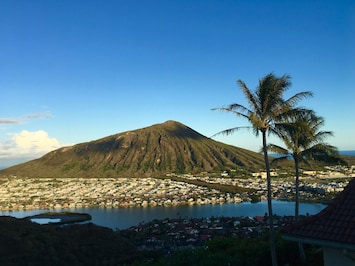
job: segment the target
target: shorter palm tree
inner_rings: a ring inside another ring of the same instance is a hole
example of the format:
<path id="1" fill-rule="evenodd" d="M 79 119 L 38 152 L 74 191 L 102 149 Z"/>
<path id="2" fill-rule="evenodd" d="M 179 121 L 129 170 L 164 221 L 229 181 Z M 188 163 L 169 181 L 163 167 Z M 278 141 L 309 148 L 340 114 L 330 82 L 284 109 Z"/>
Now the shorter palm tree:
<path id="1" fill-rule="evenodd" d="M 332 131 L 321 131 L 320 129 L 324 122 L 323 118 L 315 115 L 315 113 L 311 110 L 304 110 L 303 112 L 299 112 L 294 116 L 288 117 L 286 122 L 277 124 L 278 134 L 285 144 L 286 148 L 273 144 L 268 145 L 269 150 L 283 156 L 272 161 L 284 160 L 292 157 L 294 161 L 295 173 L 295 220 L 299 221 L 299 167 L 302 162 L 309 165 L 311 160 L 333 163 L 344 163 L 340 158 L 336 148 L 324 142 L 325 138 L 333 135 Z M 302 264 L 306 265 L 306 259 L 302 243 L 298 243 Z"/>
<path id="2" fill-rule="evenodd" d="M 277 124 L 279 135 L 286 147 L 286 148 L 273 144 L 268 145 L 268 150 L 276 153 L 282 155 L 282 156 L 274 160 L 275 161 L 289 159 L 291 156 L 294 161 L 295 175 L 295 219 L 299 220 L 299 171 L 300 163 L 304 163 L 310 166 L 310 161 L 317 161 L 329 163 L 340 163 L 344 162 L 340 158 L 337 148 L 324 142 L 326 138 L 334 134 L 330 131 L 321 131 L 320 129 L 324 124 L 324 120 L 322 117 L 318 116 L 311 110 L 304 110 L 304 112 L 297 113 L 297 115 L 288 118 L 285 122 Z"/>

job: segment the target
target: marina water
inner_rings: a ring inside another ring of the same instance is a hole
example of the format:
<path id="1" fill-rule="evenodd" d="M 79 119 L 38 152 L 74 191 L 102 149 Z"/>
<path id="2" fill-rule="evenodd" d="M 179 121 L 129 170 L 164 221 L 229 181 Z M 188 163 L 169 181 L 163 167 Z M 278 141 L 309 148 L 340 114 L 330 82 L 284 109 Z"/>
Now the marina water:
<path id="1" fill-rule="evenodd" d="M 267 201 L 255 203 L 246 202 L 234 204 L 236 203 L 184 206 L 158 207 L 136 208 L 138 207 L 128 208 L 114 208 L 110 209 L 100 208 L 58 209 L 49 210 L 52 212 L 60 212 L 65 211 L 90 214 L 92 218 L 91 222 L 100 226 L 108 227 L 114 229 L 125 229 L 130 227 L 139 225 L 139 223 L 148 222 L 157 219 L 159 220 L 167 218 L 173 219 L 176 218 L 200 218 L 219 217 L 248 216 L 252 217 L 259 216 L 264 216 L 267 212 Z M 277 215 L 294 215 L 295 202 L 273 201 L 273 213 Z M 317 203 L 300 203 L 300 215 L 311 215 L 316 214 L 326 207 L 326 205 Z M 1 211 L 0 216 L 12 216 L 17 218 L 21 218 L 50 211 L 48 210 L 35 210 L 29 211 L 24 210 L 20 211 Z"/>

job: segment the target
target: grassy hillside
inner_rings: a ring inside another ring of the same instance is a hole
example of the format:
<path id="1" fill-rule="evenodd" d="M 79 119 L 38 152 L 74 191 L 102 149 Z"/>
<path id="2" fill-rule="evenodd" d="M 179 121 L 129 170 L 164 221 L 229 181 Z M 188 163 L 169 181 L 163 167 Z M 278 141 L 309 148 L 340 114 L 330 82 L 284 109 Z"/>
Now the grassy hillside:
<path id="1" fill-rule="evenodd" d="M 45 155 L 41 158 L 0 171 L 4 175 L 12 174 L 21 176 L 36 177 L 126 177 L 133 176 L 137 177 L 158 176 L 168 173 L 197 173 L 240 168 L 254 170 L 263 169 L 263 158 L 260 154 L 218 142 L 204 136 L 183 124 L 173 121 L 167 122 L 136 130 L 124 132 L 93 141 L 59 149 Z"/>

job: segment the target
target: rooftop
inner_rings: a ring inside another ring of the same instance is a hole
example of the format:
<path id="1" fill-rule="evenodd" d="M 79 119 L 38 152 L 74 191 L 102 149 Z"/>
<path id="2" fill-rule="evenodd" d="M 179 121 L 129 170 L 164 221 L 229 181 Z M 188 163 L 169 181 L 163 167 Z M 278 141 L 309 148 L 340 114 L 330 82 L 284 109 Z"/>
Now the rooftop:
<path id="1" fill-rule="evenodd" d="M 332 246 L 355 249 L 355 178 L 353 178 L 346 187 L 327 207 L 317 214 L 285 228 L 282 233 L 285 239 L 294 240 L 300 240 L 307 243 L 319 244 L 323 246 Z"/>

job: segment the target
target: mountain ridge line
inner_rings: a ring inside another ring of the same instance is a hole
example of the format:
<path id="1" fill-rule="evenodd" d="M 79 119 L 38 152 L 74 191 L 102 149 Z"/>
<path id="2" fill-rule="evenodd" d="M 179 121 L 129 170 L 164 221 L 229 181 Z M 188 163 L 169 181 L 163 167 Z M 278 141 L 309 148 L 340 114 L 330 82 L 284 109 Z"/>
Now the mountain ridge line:
<path id="1" fill-rule="evenodd" d="M 262 155 L 252 151 L 219 142 L 207 137 L 179 122 L 168 120 L 168 121 L 139 129 L 122 132 L 94 140 L 60 148 L 50 152 L 37 159 L 1 170 L 0 175 L 12 175 L 32 177 L 155 177 L 173 173 L 179 174 L 188 173 L 214 172 L 233 169 L 248 170 L 255 170 L 264 168 Z"/>

